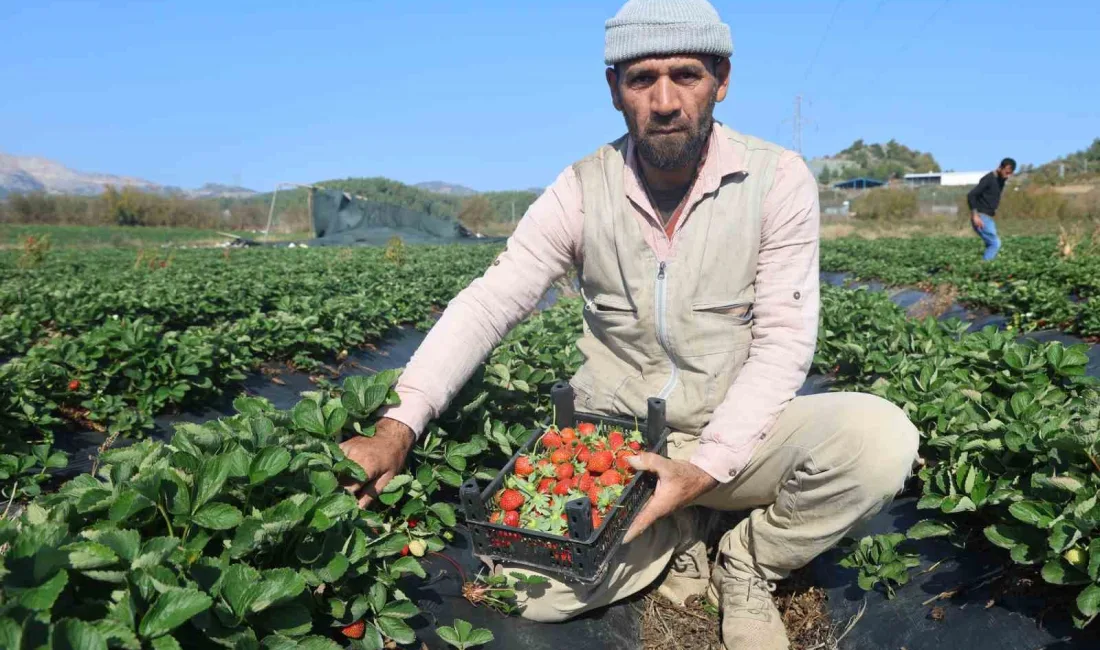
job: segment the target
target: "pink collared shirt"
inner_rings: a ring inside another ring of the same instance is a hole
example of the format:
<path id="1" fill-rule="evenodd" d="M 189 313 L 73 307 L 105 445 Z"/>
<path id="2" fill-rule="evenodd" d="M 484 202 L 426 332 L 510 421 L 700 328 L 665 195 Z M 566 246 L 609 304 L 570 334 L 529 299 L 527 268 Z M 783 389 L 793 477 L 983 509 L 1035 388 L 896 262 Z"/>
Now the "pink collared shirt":
<path id="1" fill-rule="evenodd" d="M 766 437 L 778 415 L 802 385 L 811 364 L 816 342 L 819 310 L 819 209 L 817 183 L 800 155 L 786 150 L 780 158 L 773 184 L 764 201 L 756 282 L 753 334 L 749 357 L 702 433 L 701 443 L 691 462 L 721 482 L 727 482 L 747 465 L 756 446 Z M 508 241 L 506 250 L 487 271 L 453 299 L 410 361 L 396 388 L 402 402 L 384 414 L 407 425 L 420 435 L 430 419 L 437 417 L 501 339 L 530 313 L 552 283 L 581 262 L 584 213 L 580 185 L 571 166 L 531 206 Z M 644 189 L 631 142 L 627 149 L 628 164 L 634 173 L 626 175 L 626 192 L 649 244 L 660 261 L 676 258 L 676 233 L 690 218 L 694 207 L 707 193 L 715 191 L 724 177 L 745 170 L 740 154 L 727 139 L 712 135 L 705 159 L 670 239 Z M 795 303 L 785 298 L 796 292 L 801 296 Z"/>

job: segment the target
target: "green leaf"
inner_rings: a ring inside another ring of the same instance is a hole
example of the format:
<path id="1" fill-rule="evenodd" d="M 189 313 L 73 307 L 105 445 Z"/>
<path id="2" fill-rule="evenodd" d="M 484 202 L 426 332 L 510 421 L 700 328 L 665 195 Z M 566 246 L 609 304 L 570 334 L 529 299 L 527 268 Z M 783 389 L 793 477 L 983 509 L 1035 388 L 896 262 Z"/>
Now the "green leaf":
<path id="1" fill-rule="evenodd" d="M 124 489 L 109 509 L 109 518 L 114 522 L 119 523 L 123 522 L 133 515 L 146 509 L 153 507 L 153 502 L 143 495 L 133 489 Z"/>
<path id="2" fill-rule="evenodd" d="M 404 600 L 402 601 L 395 601 L 388 604 L 379 614 L 380 616 L 391 617 L 402 619 L 407 619 L 417 615 L 420 610 L 410 601 Z"/>
<path id="3" fill-rule="evenodd" d="M 436 629 L 437 635 L 448 644 L 456 648 L 462 648 L 462 641 L 460 640 L 454 627 L 444 626 Z"/>
<path id="4" fill-rule="evenodd" d="M 1049 546 L 1054 552 L 1059 553 L 1076 543 L 1081 537 L 1081 531 L 1076 528 L 1073 524 L 1063 520 L 1056 523 L 1051 527 L 1048 539 Z"/>
<path id="5" fill-rule="evenodd" d="M 1009 508 L 1010 513 L 1019 520 L 1033 526 L 1044 529 L 1049 527 L 1053 521 L 1055 515 L 1047 504 L 1033 501 L 1021 501 L 1011 504 Z"/>
<path id="6" fill-rule="evenodd" d="M 392 577 L 397 577 L 405 573 L 411 573 L 421 578 L 425 578 L 426 574 L 418 559 L 410 555 L 401 558 L 390 564 L 390 573 Z"/>
<path id="7" fill-rule="evenodd" d="M 1093 581 L 1100 580 L 1100 537 L 1094 537 L 1091 541 L 1088 550 L 1088 574 Z"/>
<path id="8" fill-rule="evenodd" d="M 299 603 L 291 603 L 273 607 L 256 614 L 256 620 L 262 626 L 273 631 L 289 636 L 299 636 L 307 634 L 312 630 L 313 622 L 309 609 Z"/>
<path id="9" fill-rule="evenodd" d="M 51 650 L 107 650 L 107 641 L 92 624 L 76 619 L 63 619 L 54 625 L 51 634 Z"/>
<path id="10" fill-rule="evenodd" d="M 1065 566 L 1060 559 L 1052 559 L 1043 566 L 1041 573 L 1044 580 L 1049 583 L 1058 585 L 1065 584 L 1066 570 Z"/>
<path id="11" fill-rule="evenodd" d="M 260 573 L 248 565 L 240 564 L 234 564 L 224 573 L 221 589 L 221 595 L 237 617 L 242 618 L 250 611 L 254 602 L 260 595 Z"/>
<path id="12" fill-rule="evenodd" d="M 453 507 L 449 504 L 441 502 L 430 504 L 430 510 L 436 514 L 444 525 L 448 527 L 454 527 L 457 523 L 455 511 Z"/>
<path id="13" fill-rule="evenodd" d="M 483 628 L 471 630 L 467 638 L 466 645 L 468 648 L 490 643 L 495 639 L 491 631 Z"/>
<path id="14" fill-rule="evenodd" d="M 193 517 L 194 523 L 202 527 L 213 530 L 227 530 L 235 527 L 240 524 L 243 519 L 242 513 L 234 506 L 222 503 L 209 503 L 200 509 Z"/>
<path id="15" fill-rule="evenodd" d="M 62 570 L 54 574 L 50 579 L 36 587 L 24 590 L 12 598 L 19 606 L 32 611 L 47 611 L 52 608 L 55 602 L 68 582 L 68 575 L 66 571 Z"/>
<path id="16" fill-rule="evenodd" d="M 994 524 L 985 528 L 983 531 L 988 540 L 995 545 L 1007 550 L 1011 550 L 1021 543 L 1021 535 L 1017 528 L 1003 524 Z"/>
<path id="17" fill-rule="evenodd" d="M 83 534 L 89 538 L 111 548 L 117 555 L 127 562 L 131 562 L 136 558 L 140 548 L 140 534 L 134 530 L 125 530 L 107 529 L 96 531 L 88 531 Z"/>
<path id="18" fill-rule="evenodd" d="M 111 548 L 98 542 L 88 541 L 84 542 L 76 542 L 61 548 L 69 553 L 69 562 L 72 568 L 80 570 L 101 568 L 116 563 L 119 558 Z"/>
<path id="19" fill-rule="evenodd" d="M 195 589 L 185 588 L 170 588 L 159 595 L 156 600 L 142 619 L 139 628 L 140 636 L 147 639 L 155 638 L 166 634 L 198 614 L 207 610 L 213 604 L 210 596 Z"/>
<path id="20" fill-rule="evenodd" d="M 10 618 L 4 617 L 0 619 L 0 647 L 9 650 L 21 650 L 23 633 L 20 625 Z"/>
<path id="21" fill-rule="evenodd" d="M 416 639 L 414 631 L 403 621 L 397 618 L 383 617 L 377 618 L 377 624 L 382 633 L 387 637 L 400 644 L 412 644 Z"/>
<path id="22" fill-rule="evenodd" d="M 330 471 L 310 471 L 310 483 L 316 495 L 321 496 L 327 495 L 335 491 L 338 486 L 338 480 L 335 475 Z"/>
<path id="23" fill-rule="evenodd" d="M 321 407 L 317 402 L 311 399 L 304 399 L 293 408 L 292 415 L 293 424 L 298 428 L 313 434 L 322 435 L 326 434 L 325 422 Z"/>
<path id="24" fill-rule="evenodd" d="M 285 449 L 280 447 L 266 447 L 252 461 L 249 471 L 249 480 L 252 485 L 260 484 L 281 473 L 288 467 L 291 461 L 291 453 Z"/>
<path id="25" fill-rule="evenodd" d="M 191 505 L 192 512 L 196 511 L 202 506 L 218 495 L 228 477 L 230 460 L 227 456 L 217 456 L 204 463 L 196 479 L 195 496 Z"/>
<path id="26" fill-rule="evenodd" d="M 1026 391 L 1021 391 L 1014 394 L 1010 400 L 1010 404 L 1014 415 L 1018 418 L 1023 418 L 1029 412 L 1030 408 L 1034 401 L 1034 396 L 1030 393 Z"/>
<path id="27" fill-rule="evenodd" d="M 172 636 L 162 636 L 153 640 L 151 643 L 152 650 L 183 650 L 181 645 Z"/>
<path id="28" fill-rule="evenodd" d="M 961 512 L 973 511 L 977 509 L 970 497 L 959 495 L 954 495 L 945 498 L 941 506 L 941 510 L 948 514 L 955 514 Z"/>
<path id="29" fill-rule="evenodd" d="M 953 527 L 945 523 L 932 520 L 923 520 L 908 529 L 907 534 L 908 538 L 916 540 L 949 535 L 955 531 Z"/>
<path id="30" fill-rule="evenodd" d="M 1077 605 L 1080 611 L 1087 617 L 1092 617 L 1100 613 L 1100 585 L 1095 584 L 1091 584 L 1080 592 L 1077 599 Z"/>
<path id="31" fill-rule="evenodd" d="M 251 604 L 250 608 L 251 612 L 258 612 L 272 606 L 288 602 L 300 595 L 306 587 L 306 582 L 295 570 L 287 568 L 263 571 L 263 580 L 258 586 L 256 597 Z"/>

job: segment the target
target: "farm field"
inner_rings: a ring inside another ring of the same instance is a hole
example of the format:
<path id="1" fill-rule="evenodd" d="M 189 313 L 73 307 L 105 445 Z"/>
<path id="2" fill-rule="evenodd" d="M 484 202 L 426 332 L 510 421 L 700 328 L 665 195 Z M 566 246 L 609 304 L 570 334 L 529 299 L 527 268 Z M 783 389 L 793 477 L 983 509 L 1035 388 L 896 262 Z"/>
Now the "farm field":
<path id="1" fill-rule="evenodd" d="M 394 249 L 136 251 L 116 248 L 50 251 L 34 265 L 21 264 L 19 250 L 0 252 L 0 479 L 10 514 L 1 522 L 0 647 L 105 647 L 376 648 L 425 640 L 408 584 L 426 578 L 421 562 L 455 537 L 457 488 L 466 477 L 491 478 L 537 424 L 550 421 L 549 386 L 572 375 L 582 360 L 573 343 L 581 328 L 580 301 L 566 297 L 529 319 L 507 338 L 420 441 L 408 470 L 381 495 L 381 507 L 362 512 L 337 486 L 357 472 L 335 445 L 340 436 L 369 434 L 374 411 L 395 399 L 392 371 L 335 382 L 333 368 L 402 323 L 427 328 L 440 308 L 493 260 L 498 247 L 410 247 Z M 966 322 L 912 318 L 885 293 L 824 286 L 819 343 L 813 371 L 833 389 L 871 391 L 903 407 L 921 431 L 923 465 L 910 487 L 924 520 L 902 531 L 860 539 L 843 558 L 860 588 L 900 591 L 921 562 L 911 545 L 931 537 L 994 553 L 1000 565 L 1053 588 L 1051 597 L 1084 628 L 1100 613 L 1100 401 L 1088 346 L 1018 339 L 1020 332 L 1052 328 L 1090 338 L 1100 335 L 1100 255 L 1084 247 L 1063 259 L 1056 238 L 1009 238 L 998 261 L 982 265 L 975 241 L 943 239 L 827 242 L 821 268 L 896 285 L 954 290 L 959 301 L 1007 316 L 1011 329 L 972 331 Z M 286 410 L 239 390 L 245 377 L 277 365 L 312 376 L 315 388 Z M 61 483 L 53 476 L 71 463 L 58 443 L 90 429 L 105 441 L 95 471 Z M 231 399 L 237 414 L 202 424 L 181 424 L 170 440 L 154 435 L 153 418 Z M 517 580 L 495 588 L 504 596 L 526 585 Z"/>
<path id="2" fill-rule="evenodd" d="M 26 238 L 48 236 L 52 246 L 89 248 L 112 247 L 142 247 L 189 244 L 213 244 L 227 241 L 226 237 L 213 230 L 185 228 L 134 227 L 112 226 L 52 225 L 46 226 L 0 223 L 0 249 L 20 249 Z M 271 232 L 270 241 L 289 241 L 309 238 L 309 233 L 283 233 Z M 228 227 L 224 232 L 256 240 L 263 238 L 261 233 L 237 231 Z"/>

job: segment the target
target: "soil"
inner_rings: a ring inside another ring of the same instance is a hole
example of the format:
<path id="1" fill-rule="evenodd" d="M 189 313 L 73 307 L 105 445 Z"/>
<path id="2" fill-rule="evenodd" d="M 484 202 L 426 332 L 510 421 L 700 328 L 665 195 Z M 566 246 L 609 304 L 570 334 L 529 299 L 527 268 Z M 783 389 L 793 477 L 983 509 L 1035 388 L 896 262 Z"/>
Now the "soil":
<path id="1" fill-rule="evenodd" d="M 643 601 L 642 639 L 644 650 L 722 650 L 720 638 L 720 619 L 717 611 L 702 598 L 689 599 L 686 607 L 679 607 L 652 592 Z M 792 650 L 835 650 L 842 632 L 833 625 L 827 611 L 825 593 L 821 588 L 812 586 L 808 574 L 797 572 L 778 585 L 775 600 L 787 629 Z"/>

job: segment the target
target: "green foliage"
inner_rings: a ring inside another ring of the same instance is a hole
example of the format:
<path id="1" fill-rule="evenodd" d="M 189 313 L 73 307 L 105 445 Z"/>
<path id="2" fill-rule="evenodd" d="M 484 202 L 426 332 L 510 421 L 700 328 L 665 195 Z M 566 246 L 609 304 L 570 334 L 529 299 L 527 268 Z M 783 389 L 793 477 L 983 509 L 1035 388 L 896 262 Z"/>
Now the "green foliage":
<path id="1" fill-rule="evenodd" d="M 861 177 L 867 177 L 885 180 L 911 173 L 940 172 L 941 168 L 930 153 L 926 153 L 911 149 L 892 139 L 884 145 L 875 143 L 868 145 L 861 138 L 835 156 L 853 163 L 840 170 L 833 180 L 844 180 Z"/>
<path id="2" fill-rule="evenodd" d="M 858 219 L 889 221 L 901 221 L 915 217 L 918 211 L 918 202 L 916 193 L 910 190 L 887 188 L 875 188 L 859 195 L 852 203 L 852 210 Z"/>
<path id="3" fill-rule="evenodd" d="M 976 239 L 951 237 L 911 239 L 844 239 L 828 242 L 822 248 L 821 267 L 822 271 L 848 271 L 857 279 L 877 279 L 892 285 L 919 285 L 925 288 L 953 287 L 961 302 L 1007 316 L 1021 329 L 1055 328 L 1087 336 L 1100 336 L 1100 239 L 1084 240 L 1072 258 L 1061 257 L 1058 239 L 1054 237 L 1005 237 L 1001 253 L 993 263 L 983 263 L 980 253 L 982 244 Z"/>
<path id="4" fill-rule="evenodd" d="M 445 626 L 436 629 L 437 635 L 449 645 L 459 650 L 463 650 L 490 643 L 495 639 L 490 630 L 480 628 L 476 629 L 469 623 L 461 619 L 456 619 L 453 626 Z"/>
<path id="5" fill-rule="evenodd" d="M 1094 180 L 1100 173 L 1100 136 L 1086 148 L 1052 161 L 1032 170 L 1029 175 L 1032 182 L 1045 185 L 1056 184 L 1086 180 Z M 1060 174 L 1064 165 L 1064 177 Z"/>
<path id="6" fill-rule="evenodd" d="M 888 598 L 893 598 L 895 594 L 894 587 L 906 585 L 909 579 L 908 570 L 919 565 L 919 559 L 915 554 L 906 553 L 898 547 L 906 540 L 905 534 L 894 534 L 878 535 L 861 539 L 840 562 L 841 567 L 858 569 L 858 583 L 861 588 L 870 591 L 880 584 L 886 592 Z"/>
<path id="7" fill-rule="evenodd" d="M 900 406 L 922 433 L 920 454 L 926 463 L 919 473 L 922 495 L 918 506 L 933 516 L 908 530 L 909 539 L 947 536 L 958 543 L 983 538 L 1004 549 L 1015 563 L 1042 567 L 1043 578 L 1049 583 L 1088 587 L 1081 591 L 1077 623 L 1085 625 L 1094 617 L 1091 596 L 1100 586 L 1100 475 L 1095 470 L 1100 454 L 1100 396 L 1095 379 L 1085 376 L 1087 346 L 1015 340 L 1015 334 L 992 329 L 966 334 L 967 324 L 958 321 L 912 320 L 883 294 L 824 287 L 822 328 L 814 365 L 836 377 L 836 388 L 874 393 Z M 890 593 L 891 583 L 904 584 L 904 569 L 916 565 L 896 551 L 900 536 L 863 540 L 845 565 L 860 569 L 860 584 L 868 589 L 881 582 Z"/>

